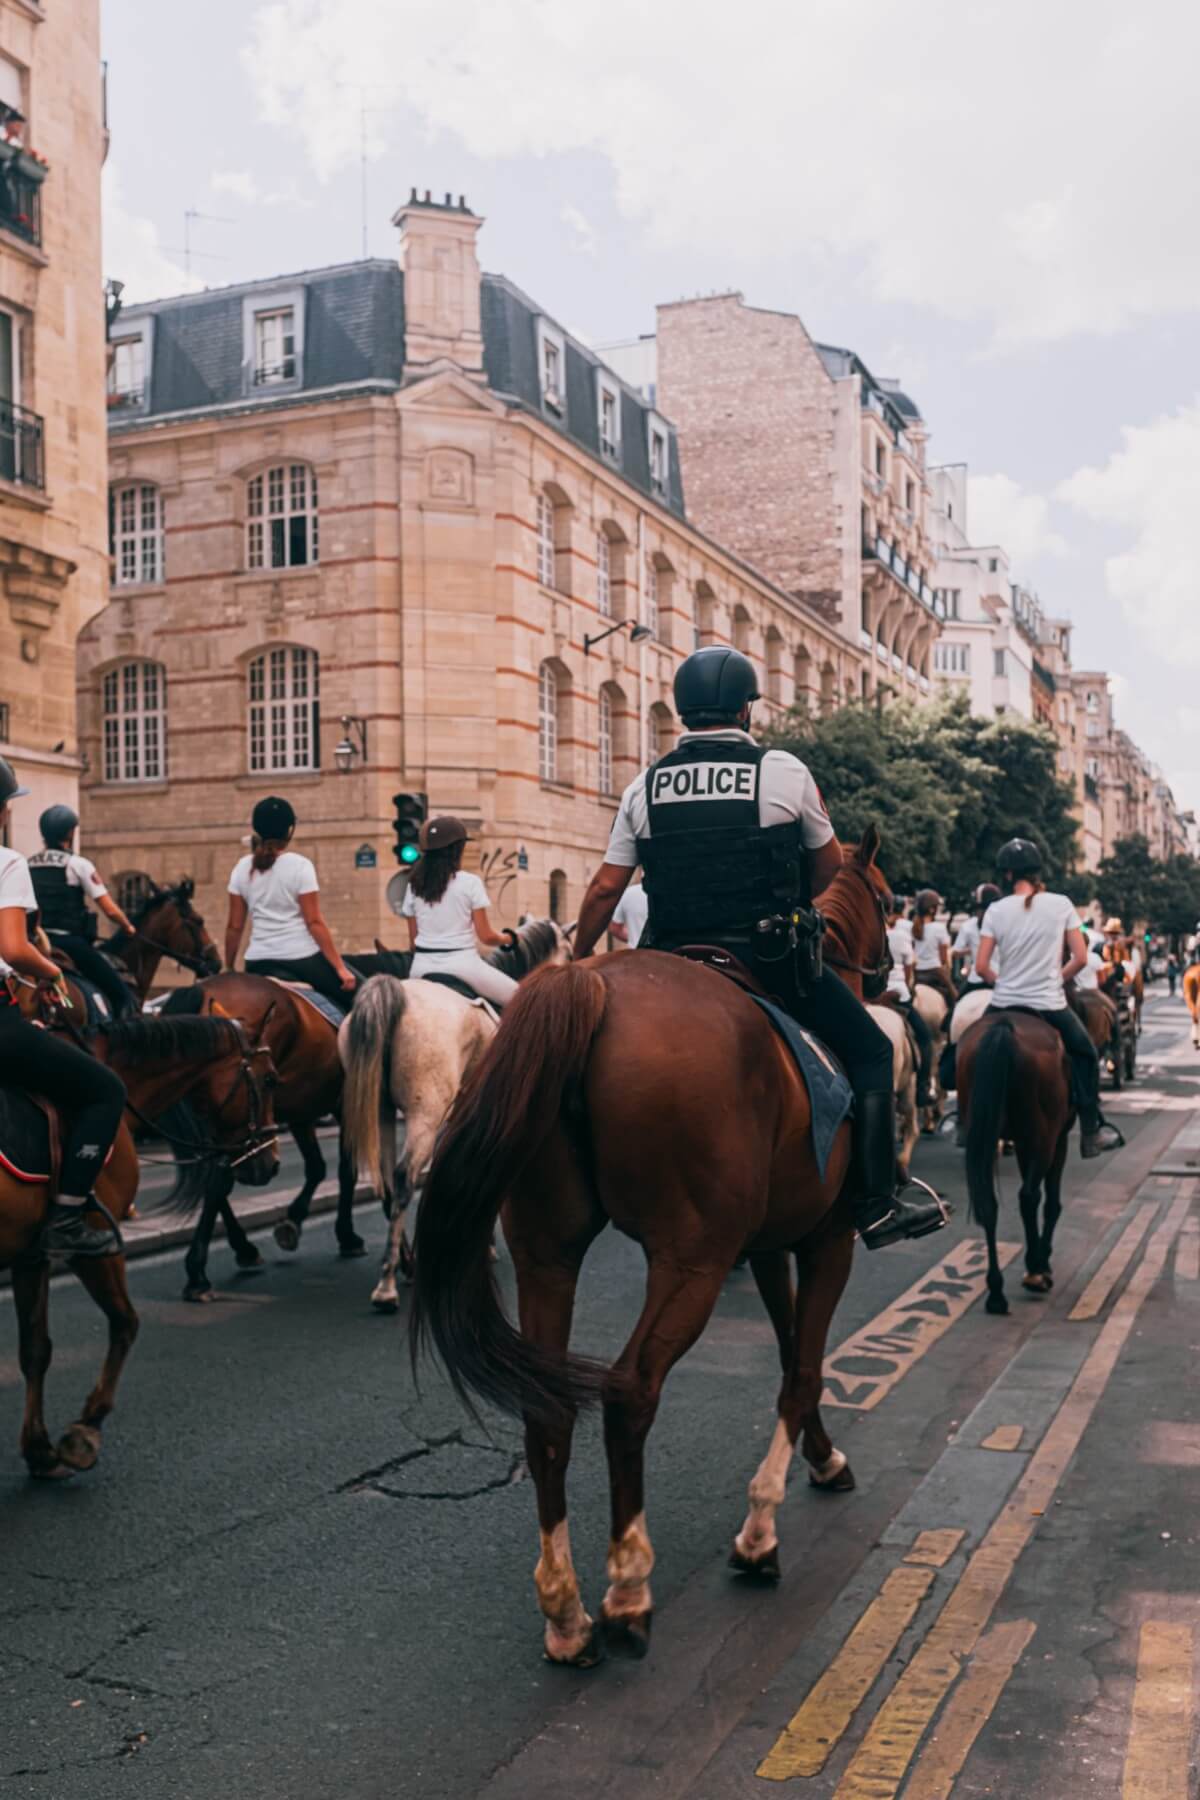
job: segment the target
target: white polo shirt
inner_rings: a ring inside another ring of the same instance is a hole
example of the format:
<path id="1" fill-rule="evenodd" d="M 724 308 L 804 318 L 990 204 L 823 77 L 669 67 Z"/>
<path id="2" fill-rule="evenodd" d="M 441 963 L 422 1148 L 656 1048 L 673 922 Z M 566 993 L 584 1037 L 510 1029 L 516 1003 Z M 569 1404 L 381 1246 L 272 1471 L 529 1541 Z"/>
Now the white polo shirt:
<path id="1" fill-rule="evenodd" d="M 815 781 L 807 766 L 787 751 L 771 750 L 765 752 L 760 763 L 758 797 L 760 826 L 769 827 L 801 821 L 803 846 L 810 851 L 820 849 L 835 835 Z M 611 833 L 605 859 L 611 866 L 633 868 L 639 863 L 638 840 L 650 838 L 646 789 L 646 769 L 625 789 Z M 750 734 L 735 728 L 701 732 L 683 732 L 677 742 L 682 745 L 696 740 L 753 744 Z"/>
<path id="2" fill-rule="evenodd" d="M 36 913 L 38 904 L 26 858 L 11 848 L 0 846 L 0 909 L 18 908 L 28 914 Z M 12 972 L 8 964 L 0 958 L 0 979 L 5 978 Z"/>

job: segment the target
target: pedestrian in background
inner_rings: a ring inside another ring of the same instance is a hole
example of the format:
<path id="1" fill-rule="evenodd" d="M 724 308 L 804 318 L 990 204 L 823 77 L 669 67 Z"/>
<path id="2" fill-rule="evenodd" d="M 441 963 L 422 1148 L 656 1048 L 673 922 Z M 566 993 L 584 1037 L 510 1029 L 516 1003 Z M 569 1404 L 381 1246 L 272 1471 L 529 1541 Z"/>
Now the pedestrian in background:
<path id="1" fill-rule="evenodd" d="M 1169 994 L 1172 999 L 1175 995 L 1180 972 L 1180 965 L 1176 954 L 1173 949 L 1168 955 L 1167 964 L 1167 976 L 1169 988 Z"/>

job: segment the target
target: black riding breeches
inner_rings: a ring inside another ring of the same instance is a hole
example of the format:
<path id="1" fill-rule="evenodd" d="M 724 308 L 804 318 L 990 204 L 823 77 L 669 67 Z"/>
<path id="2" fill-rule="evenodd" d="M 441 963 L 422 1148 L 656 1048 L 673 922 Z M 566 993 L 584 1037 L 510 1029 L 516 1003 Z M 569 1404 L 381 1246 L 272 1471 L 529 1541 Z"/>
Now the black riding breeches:
<path id="1" fill-rule="evenodd" d="M 281 979 L 307 983 L 324 995 L 346 1007 L 350 1006 L 352 991 L 343 987 L 333 967 L 323 954 L 317 953 L 307 957 L 291 959 L 249 959 L 244 966 L 247 974 L 263 976 L 274 976 Z"/>
<path id="2" fill-rule="evenodd" d="M 1059 1011 L 1037 1013 L 1060 1033 L 1071 1064 L 1071 1086 L 1072 1098 L 1086 1129 L 1093 1129 L 1099 1118 L 1100 1068 L 1098 1054 L 1083 1022 L 1068 1006 Z"/>
<path id="3" fill-rule="evenodd" d="M 97 987 L 107 1000 L 115 1018 L 123 1017 L 135 1009 L 136 1003 L 133 993 L 103 953 L 87 940 L 73 933 L 53 931 L 47 933 L 53 946 L 68 954 L 77 970 Z"/>
<path id="4" fill-rule="evenodd" d="M 24 1020 L 15 1006 L 0 1008 L 0 1084 L 25 1089 L 52 1100 L 63 1113 L 65 1132 L 59 1190 L 63 1197 L 81 1199 L 91 1192 L 118 1131 L 126 1099 L 124 1084 L 109 1067 L 71 1043 Z"/>
<path id="5" fill-rule="evenodd" d="M 852 992 L 831 969 L 825 968 L 819 981 L 801 995 L 774 986 L 771 981 L 771 965 L 758 964 L 754 969 L 760 980 L 799 1022 L 825 1043 L 843 1063 L 855 1095 L 893 1090 L 894 1066 L 892 1043 Z"/>

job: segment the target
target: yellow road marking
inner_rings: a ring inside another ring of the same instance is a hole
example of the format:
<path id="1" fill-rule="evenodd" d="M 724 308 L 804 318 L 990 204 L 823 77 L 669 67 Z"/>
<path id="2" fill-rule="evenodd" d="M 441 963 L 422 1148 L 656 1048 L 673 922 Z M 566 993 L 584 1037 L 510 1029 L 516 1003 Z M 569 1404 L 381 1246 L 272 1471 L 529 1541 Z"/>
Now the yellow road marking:
<path id="1" fill-rule="evenodd" d="M 821 1405 L 872 1410 L 897 1383 L 984 1291 L 986 1275 L 986 1245 L 982 1239 L 966 1239 L 870 1322 L 826 1356 L 825 1385 Z M 1006 1267 L 1018 1253 L 1019 1245 L 1002 1243 L 998 1247 L 999 1266 Z"/>
<path id="2" fill-rule="evenodd" d="M 987 1723 L 1013 1670 L 1037 1628 L 1032 1621 L 1015 1621 L 997 1625 L 981 1640 L 968 1669 L 947 1704 L 936 1731 L 918 1761 L 905 1792 L 905 1800 L 948 1800 L 956 1780 L 983 1726 Z"/>
<path id="3" fill-rule="evenodd" d="M 965 1535 L 964 1530 L 952 1528 L 922 1530 L 916 1538 L 911 1549 L 903 1559 L 904 1563 L 932 1567 L 941 1567 L 946 1563 L 962 1541 Z"/>
<path id="4" fill-rule="evenodd" d="M 1189 1755 L 1193 1700 L 1193 1638 L 1190 1626 L 1147 1620 L 1141 1627 L 1131 1726 L 1124 1768 L 1122 1800 L 1182 1800 L 1189 1790 Z"/>
<path id="5" fill-rule="evenodd" d="M 1070 1321 L 1081 1321 L 1095 1317 L 1102 1309 L 1109 1295 L 1126 1268 L 1143 1237 L 1156 1208 L 1156 1202 L 1146 1202 L 1139 1208 L 1114 1247 L 1094 1275 L 1068 1317 Z"/>
<path id="6" fill-rule="evenodd" d="M 900 1568 L 891 1571 L 875 1599 L 870 1603 L 825 1673 L 821 1676 L 757 1770 L 758 1777 L 776 1782 L 819 1773 L 911 1621 L 935 1577 L 932 1569 Z"/>
<path id="7" fill-rule="evenodd" d="M 1181 1232 L 1176 1248 L 1174 1264 L 1174 1273 L 1177 1280 L 1200 1280 L 1200 1221 L 1190 1219 Z"/>
<path id="8" fill-rule="evenodd" d="M 980 1447 L 986 1450 L 1011 1452 L 1019 1448 L 1022 1438 L 1024 1428 L 1018 1424 L 998 1425 L 981 1443 Z"/>
<path id="9" fill-rule="evenodd" d="M 1169 1250 L 1188 1210 L 1188 1197 L 1178 1197 L 1147 1245 L 1142 1259 L 1098 1334 L 1074 1382 L 1013 1493 L 974 1553 L 942 1610 L 874 1720 L 835 1791 L 835 1800 L 889 1800 L 897 1793 L 922 1736 L 974 1648 L 1074 1454 L 1108 1382 L 1145 1297 L 1163 1271 Z"/>

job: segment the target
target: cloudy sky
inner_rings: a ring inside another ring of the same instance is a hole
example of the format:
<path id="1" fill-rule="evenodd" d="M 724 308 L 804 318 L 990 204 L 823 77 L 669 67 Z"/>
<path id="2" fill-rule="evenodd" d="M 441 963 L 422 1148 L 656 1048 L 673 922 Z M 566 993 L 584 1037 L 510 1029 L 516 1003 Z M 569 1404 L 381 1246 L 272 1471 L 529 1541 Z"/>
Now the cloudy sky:
<path id="1" fill-rule="evenodd" d="M 970 463 L 973 537 L 1003 543 L 1048 608 L 1074 617 L 1076 664 L 1114 672 L 1120 721 L 1164 767 L 1184 803 L 1200 807 L 1200 229 L 1193 194 L 1200 153 L 1200 8 L 1166 0 L 802 0 L 420 0 L 209 0 L 202 10 L 104 0 L 113 141 L 106 178 L 106 268 L 140 298 L 354 258 L 362 252 L 361 149 L 366 138 L 368 249 L 392 254 L 391 214 L 413 185 L 463 193 L 485 218 L 483 264 L 509 275 L 571 329 L 595 343 L 653 329 L 656 301 L 737 287 L 752 304 L 798 311 L 815 336 L 855 347 L 877 374 L 900 376 L 930 424 L 932 460 Z M 187 208 L 193 253 L 190 278 L 183 257 Z"/>

